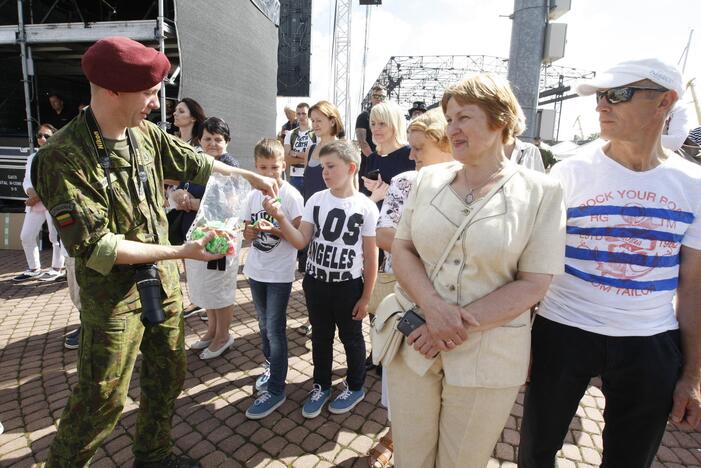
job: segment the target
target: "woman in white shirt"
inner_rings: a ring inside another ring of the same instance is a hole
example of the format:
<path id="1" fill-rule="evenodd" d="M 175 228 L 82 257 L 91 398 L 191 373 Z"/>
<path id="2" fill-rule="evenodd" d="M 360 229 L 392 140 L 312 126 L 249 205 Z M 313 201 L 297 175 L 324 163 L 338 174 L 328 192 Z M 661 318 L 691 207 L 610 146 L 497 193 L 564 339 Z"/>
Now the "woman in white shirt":
<path id="1" fill-rule="evenodd" d="M 28 198 L 25 202 L 25 217 L 20 236 L 28 266 L 27 270 L 21 274 L 14 277 L 12 281 L 21 282 L 33 279 L 40 279 L 49 281 L 54 280 L 65 275 L 64 266 L 64 257 L 61 251 L 61 247 L 57 232 L 50 214 L 43 204 L 33 187 L 30 178 L 32 163 L 36 152 L 28 156 L 23 183 L 23 187 Z M 37 238 L 41 231 L 44 222 L 48 223 L 49 237 L 53 250 L 51 267 L 46 273 L 41 270 L 40 258 Z M 55 127 L 45 123 L 40 126 L 37 132 L 37 140 L 39 147 L 43 146 L 56 131 Z"/>

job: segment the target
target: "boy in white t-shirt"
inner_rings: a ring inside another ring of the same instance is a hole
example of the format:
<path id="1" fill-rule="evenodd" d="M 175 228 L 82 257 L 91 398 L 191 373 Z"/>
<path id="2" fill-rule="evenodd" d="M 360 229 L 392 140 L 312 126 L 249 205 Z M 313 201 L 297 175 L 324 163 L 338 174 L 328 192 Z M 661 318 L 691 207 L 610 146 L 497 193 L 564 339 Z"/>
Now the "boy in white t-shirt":
<path id="1" fill-rule="evenodd" d="M 260 393 L 245 415 L 250 419 L 261 419 L 270 414 L 285 402 L 285 382 L 288 365 L 286 326 L 286 311 L 295 275 L 297 249 L 287 241 L 274 220 L 262 207 L 264 196 L 260 191 L 251 191 L 246 202 L 244 238 L 252 242 L 243 271 L 248 278 L 251 292 L 256 309 L 266 362 L 265 372 L 256 380 L 256 388 Z M 259 141 L 254 148 L 255 167 L 259 174 L 276 179 L 280 187 L 280 208 L 296 227 L 300 225 L 303 207 L 303 197 L 293 186 L 281 179 L 285 169 L 284 152 L 282 144 L 277 139 L 267 138 Z"/>
<path id="2" fill-rule="evenodd" d="M 345 387 L 328 406 L 330 413 L 341 414 L 350 411 L 364 398 L 365 366 L 366 353 L 362 322 L 368 311 L 368 306 L 377 275 L 378 266 L 375 230 L 379 213 L 375 203 L 357 191 L 355 184 L 360 163 L 360 154 L 352 144 L 342 139 L 324 146 L 319 153 L 325 183 L 328 189 L 317 192 L 307 200 L 300 227 L 296 228 L 280 208 L 268 197 L 262 205 L 278 222 L 290 243 L 299 248 L 309 247 L 303 287 L 312 328 L 312 354 L 314 366 L 314 379 L 313 388 L 302 409 L 303 417 L 311 419 L 319 415 L 331 396 L 333 357 L 333 345 L 336 329 L 345 349 L 347 368 Z"/>

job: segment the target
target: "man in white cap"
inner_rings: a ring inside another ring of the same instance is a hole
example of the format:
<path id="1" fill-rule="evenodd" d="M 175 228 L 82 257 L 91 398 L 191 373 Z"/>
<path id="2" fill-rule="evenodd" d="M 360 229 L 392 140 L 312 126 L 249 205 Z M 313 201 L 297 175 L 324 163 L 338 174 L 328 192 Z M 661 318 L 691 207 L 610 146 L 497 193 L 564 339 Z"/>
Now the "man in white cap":
<path id="1" fill-rule="evenodd" d="M 575 88 L 580 95 L 596 95 L 602 137 L 609 142 L 591 154 L 575 157 L 554 166 L 551 174 L 563 183 L 567 208 L 567 238 L 565 273 L 554 278 L 535 320 L 532 335 L 533 360 L 531 382 L 526 392 L 519 453 L 519 467 L 554 467 L 556 452 L 561 448 L 570 423 L 592 377 L 601 376 L 606 403 L 602 467 L 649 467 L 654 459 L 669 419 L 680 427 L 695 428 L 701 417 L 701 287 L 701 168 L 662 148 L 661 137 L 667 116 L 683 92 L 682 78 L 677 68 L 654 59 L 623 62 Z M 677 295 L 676 315 L 673 299 Z"/>

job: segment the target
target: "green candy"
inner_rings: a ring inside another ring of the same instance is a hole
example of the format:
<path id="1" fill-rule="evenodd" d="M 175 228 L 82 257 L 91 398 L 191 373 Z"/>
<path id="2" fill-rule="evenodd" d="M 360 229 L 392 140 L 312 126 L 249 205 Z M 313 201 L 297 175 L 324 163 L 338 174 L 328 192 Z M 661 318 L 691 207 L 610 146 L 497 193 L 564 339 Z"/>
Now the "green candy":
<path id="1" fill-rule="evenodd" d="M 221 236 L 217 236 L 207 243 L 206 250 L 213 254 L 226 255 L 229 250 L 229 244 L 226 238 Z"/>
<path id="2" fill-rule="evenodd" d="M 223 255 L 231 254 L 233 250 L 228 239 L 224 236 L 216 236 L 206 244 L 205 249 L 209 252 L 214 254 Z M 192 240 L 198 240 L 204 238 L 206 234 L 202 229 L 197 228 L 193 231 L 191 236 Z M 214 223 L 210 223 L 207 227 L 213 227 Z M 224 224 L 220 223 L 215 223 L 218 224 Z"/>

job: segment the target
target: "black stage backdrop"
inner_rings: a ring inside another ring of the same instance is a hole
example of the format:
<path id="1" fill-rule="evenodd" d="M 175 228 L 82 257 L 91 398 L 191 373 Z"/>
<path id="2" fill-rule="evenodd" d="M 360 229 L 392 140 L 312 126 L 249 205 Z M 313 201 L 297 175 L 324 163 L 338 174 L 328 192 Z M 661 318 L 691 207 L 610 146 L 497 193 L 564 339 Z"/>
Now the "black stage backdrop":
<path id="1" fill-rule="evenodd" d="M 242 167 L 253 168 L 253 148 L 257 140 L 265 136 L 276 137 L 276 111 L 278 30 L 276 25 L 249 0 L 210 0 L 206 2 L 194 2 L 187 0 L 175 0 L 176 22 L 182 72 L 180 83 L 180 97 L 190 97 L 198 101 L 204 108 L 207 115 L 223 118 L 230 126 L 232 134 L 229 152 L 241 162 Z"/>

